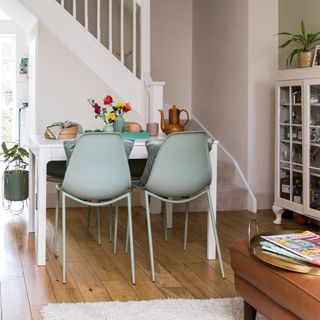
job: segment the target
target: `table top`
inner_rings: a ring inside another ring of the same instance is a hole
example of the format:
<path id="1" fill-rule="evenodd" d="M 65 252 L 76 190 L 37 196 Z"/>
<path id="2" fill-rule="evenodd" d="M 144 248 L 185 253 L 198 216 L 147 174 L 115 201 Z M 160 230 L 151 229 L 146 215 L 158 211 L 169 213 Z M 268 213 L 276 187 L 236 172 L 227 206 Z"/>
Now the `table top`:
<path id="1" fill-rule="evenodd" d="M 30 134 L 29 139 L 32 143 L 30 143 L 30 145 L 34 144 L 38 146 L 40 148 L 63 148 L 63 141 L 74 140 L 80 137 L 82 135 L 77 135 L 77 138 L 69 139 L 57 139 L 57 140 L 45 138 L 43 135 L 31 135 Z M 147 139 L 137 139 L 134 141 L 134 145 L 145 145 L 145 141 L 150 140 L 164 140 L 166 136 L 163 134 L 158 134 L 160 135 L 154 137 L 150 137 Z"/>
<path id="2" fill-rule="evenodd" d="M 278 267 L 282 269 L 288 270 L 300 273 L 304 273 L 309 274 L 320 276 L 320 268 L 312 264 L 292 258 L 278 254 L 273 253 L 262 249 L 260 243 L 262 241 L 266 240 L 260 237 L 263 236 L 281 234 L 286 234 L 298 232 L 301 232 L 301 230 L 283 230 L 281 231 L 273 232 L 269 232 L 258 234 L 253 237 L 250 242 L 250 249 L 253 255 L 259 260 L 270 265 Z"/>

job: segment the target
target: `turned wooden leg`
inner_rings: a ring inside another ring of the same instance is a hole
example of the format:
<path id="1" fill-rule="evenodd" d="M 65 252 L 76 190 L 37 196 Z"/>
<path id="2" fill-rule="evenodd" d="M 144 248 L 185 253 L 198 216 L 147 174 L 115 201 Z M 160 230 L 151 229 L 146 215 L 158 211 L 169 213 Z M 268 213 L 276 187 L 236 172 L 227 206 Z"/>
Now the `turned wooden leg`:
<path id="1" fill-rule="evenodd" d="M 275 224 L 281 224 L 282 215 L 285 209 L 275 204 L 274 204 L 272 208 L 273 211 L 276 217 L 276 219 L 272 222 Z"/>
<path id="2" fill-rule="evenodd" d="M 253 308 L 250 304 L 245 301 L 244 302 L 244 320 L 255 320 L 256 318 L 256 312 L 257 312 L 255 308 Z"/>

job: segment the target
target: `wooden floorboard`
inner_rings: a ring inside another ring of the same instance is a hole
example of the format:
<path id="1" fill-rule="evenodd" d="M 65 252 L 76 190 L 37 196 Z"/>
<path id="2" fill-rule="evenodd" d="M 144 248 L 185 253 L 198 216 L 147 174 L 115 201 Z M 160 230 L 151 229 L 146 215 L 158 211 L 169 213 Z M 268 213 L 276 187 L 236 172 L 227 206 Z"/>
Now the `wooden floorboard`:
<path id="1" fill-rule="evenodd" d="M 53 256 L 53 227 L 54 209 L 47 209 L 47 267 L 38 267 L 35 263 L 35 251 L 34 234 L 28 235 L 26 225 L 26 214 L 19 216 L 13 216 L 7 211 L 2 210 L 0 221 L 0 319 L 41 320 L 40 309 L 48 303 L 63 302 L 83 302 L 119 300 L 121 301 L 169 298 L 202 298 L 235 297 L 233 273 L 230 264 L 229 248 L 236 240 L 247 238 L 248 224 L 252 217 L 250 211 L 218 212 L 218 229 L 226 276 L 226 280 L 221 278 L 218 260 L 208 261 L 206 257 L 206 231 L 207 213 L 190 213 L 187 251 L 183 251 L 183 243 L 184 213 L 174 213 L 174 228 L 168 231 L 168 241 L 164 240 L 162 215 L 152 215 L 152 227 L 154 243 L 156 282 L 152 282 L 150 276 L 150 266 L 144 209 L 140 207 L 134 207 L 133 212 L 134 243 L 136 262 L 136 285 L 131 285 L 130 256 L 124 252 L 127 219 L 125 207 L 120 209 L 117 253 L 113 254 L 113 243 L 109 241 L 109 217 L 105 209 L 102 214 L 102 246 L 97 245 L 96 213 L 92 212 L 89 229 L 87 225 L 87 208 L 70 208 L 67 212 L 67 284 L 61 284 L 61 256 Z M 274 216 L 271 211 L 265 210 L 258 213 L 257 218 L 261 232 L 285 229 L 306 229 L 292 220 L 283 220 L 282 226 L 277 226 L 272 223 Z M 59 234 L 58 252 L 61 253 L 61 234 Z M 317 225 L 307 228 L 318 229 Z"/>

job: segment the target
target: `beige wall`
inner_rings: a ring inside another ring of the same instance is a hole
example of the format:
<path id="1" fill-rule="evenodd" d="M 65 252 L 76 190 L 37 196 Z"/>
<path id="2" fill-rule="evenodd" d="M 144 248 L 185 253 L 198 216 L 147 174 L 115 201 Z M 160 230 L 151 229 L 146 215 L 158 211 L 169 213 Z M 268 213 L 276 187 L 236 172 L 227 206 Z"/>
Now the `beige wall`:
<path id="1" fill-rule="evenodd" d="M 37 84 L 38 93 L 37 97 L 36 114 L 36 133 L 42 134 L 47 126 L 52 123 L 58 121 L 71 120 L 80 123 L 84 128 L 91 129 L 103 127 L 104 123 L 100 120 L 94 119 L 94 115 L 87 102 L 87 98 L 93 98 L 102 103 L 102 100 L 105 95 L 110 94 L 117 98 L 111 90 L 105 83 L 90 70 L 65 46 L 47 29 L 41 24 L 39 24 L 38 31 L 38 64 L 39 66 Z M 127 120 L 140 121 L 134 111 L 125 116 Z"/>
<path id="2" fill-rule="evenodd" d="M 168 104 L 176 104 L 185 108 L 191 111 L 192 99 L 191 101 L 192 91 L 192 0 L 151 0 L 151 75 L 154 81 L 165 81 L 166 85 L 164 88 L 164 102 Z"/>
<path id="3" fill-rule="evenodd" d="M 277 61 L 277 39 L 273 36 L 277 31 L 277 0 L 249 0 L 249 93 L 248 116 L 248 182 L 253 189 L 258 201 L 258 207 L 261 209 L 270 208 L 273 202 L 274 176 L 274 103 L 274 84 Z"/>
<path id="4" fill-rule="evenodd" d="M 238 162 L 245 174 L 247 174 L 248 124 L 248 5 L 247 0 L 230 0 L 226 1 L 214 0 L 193 1 L 193 66 L 192 99 L 193 113 L 197 118 L 229 151 Z"/>
<path id="5" fill-rule="evenodd" d="M 319 18 L 320 6 L 320 0 L 279 0 L 279 32 L 289 32 L 295 34 L 300 32 L 300 22 L 302 18 L 305 23 L 307 32 L 310 33 L 320 32 L 320 22 Z M 295 45 L 289 47 L 279 51 L 279 69 L 286 69 L 286 60 L 291 51 L 297 46 Z M 289 37 L 281 36 L 279 39 L 279 44 L 282 44 Z M 292 67 L 298 67 L 297 56 L 293 62 Z"/>

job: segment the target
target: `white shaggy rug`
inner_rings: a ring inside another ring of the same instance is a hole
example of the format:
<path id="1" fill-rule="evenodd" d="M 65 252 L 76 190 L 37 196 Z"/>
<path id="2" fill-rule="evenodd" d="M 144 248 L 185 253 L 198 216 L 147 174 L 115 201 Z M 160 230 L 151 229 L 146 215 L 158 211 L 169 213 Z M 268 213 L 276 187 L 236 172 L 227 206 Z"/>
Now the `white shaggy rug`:
<path id="1" fill-rule="evenodd" d="M 243 320 L 243 300 L 240 298 L 226 298 L 224 299 L 210 299 L 206 300 L 188 299 L 175 299 L 125 302 L 107 302 L 87 303 L 65 304 L 50 304 L 42 309 L 42 315 L 44 320 L 181 320 Z M 257 319 L 263 320 L 265 318 L 258 314 Z"/>

